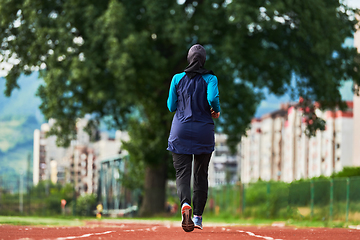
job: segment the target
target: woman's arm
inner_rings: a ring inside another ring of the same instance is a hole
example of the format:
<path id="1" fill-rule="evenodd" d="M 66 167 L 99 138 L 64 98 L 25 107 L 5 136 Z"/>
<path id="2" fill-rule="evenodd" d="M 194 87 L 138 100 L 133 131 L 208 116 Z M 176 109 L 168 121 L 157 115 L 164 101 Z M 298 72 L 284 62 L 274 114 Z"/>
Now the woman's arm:
<path id="1" fill-rule="evenodd" d="M 175 84 L 176 80 L 175 75 L 172 79 L 169 91 L 169 95 L 167 101 L 167 106 L 170 112 L 172 112 L 176 111 L 177 107 L 177 100 L 176 83 Z"/>
<path id="2" fill-rule="evenodd" d="M 219 94 L 218 85 L 218 81 L 216 76 L 212 75 L 211 75 L 207 82 L 208 83 L 207 90 L 207 97 L 209 104 L 213 110 L 217 113 L 219 113 L 221 109 L 220 108 Z"/>

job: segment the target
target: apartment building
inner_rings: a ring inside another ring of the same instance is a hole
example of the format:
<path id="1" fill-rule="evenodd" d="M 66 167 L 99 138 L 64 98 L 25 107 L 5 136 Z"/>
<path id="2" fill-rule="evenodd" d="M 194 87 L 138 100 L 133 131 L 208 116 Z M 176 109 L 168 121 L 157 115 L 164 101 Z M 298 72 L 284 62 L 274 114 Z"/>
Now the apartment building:
<path id="1" fill-rule="evenodd" d="M 243 140 L 245 139 L 243 136 L 241 143 L 241 159 L 247 159 L 247 161 L 242 160 L 241 165 L 241 179 L 249 179 L 249 181 L 255 181 L 260 178 L 261 160 L 260 156 L 261 144 L 261 119 L 253 119 L 251 123 L 252 128 L 248 130 L 247 133 L 246 141 Z"/>
<path id="2" fill-rule="evenodd" d="M 353 141 L 354 143 L 358 143 L 357 147 L 353 147 L 353 165 L 356 166 L 360 166 L 360 124 L 356 124 L 355 126 L 354 124 L 353 135 Z M 354 113 L 353 120 L 354 118 L 354 123 L 360 123 L 360 95 L 354 94 L 353 100 L 354 106 Z M 354 35 L 354 44 L 360 54 L 360 30 L 358 30 Z M 357 92 L 360 94 L 360 86 L 354 86 Z M 358 18 L 360 18 L 359 15 Z"/>
<path id="3" fill-rule="evenodd" d="M 58 175 L 56 170 L 57 168 L 64 169 L 64 166 L 60 163 L 64 163 L 63 158 L 67 155 L 67 150 L 63 148 L 56 146 L 56 137 L 52 136 L 46 137 L 46 134 L 54 123 L 54 120 L 49 120 L 49 122 L 42 124 L 40 129 L 36 129 L 34 132 L 33 158 L 33 182 L 35 186 L 40 181 L 50 179 L 55 183 L 59 181 L 63 181 L 65 176 L 62 172 Z"/>
<path id="4" fill-rule="evenodd" d="M 353 135 L 353 141 L 354 143 L 358 143 L 357 147 L 354 147 L 352 157 L 354 166 L 360 166 L 360 123 L 360 96 L 354 95 L 353 101 L 354 103 L 354 112 L 353 119 L 354 123 L 358 123 L 359 124 L 354 124 Z M 358 89 L 360 95 L 360 90 L 359 86 L 356 86 L 357 90 Z M 360 38 L 359 41 L 360 43 Z"/>
<path id="5" fill-rule="evenodd" d="M 265 115 L 258 119 L 254 119 L 251 124 L 251 128 L 242 139 L 241 168 L 241 178 L 242 182 L 253 182 L 259 179 L 266 180 L 278 180 L 289 182 L 297 179 L 314 177 L 322 175 L 329 176 L 334 172 L 341 171 L 344 166 L 352 166 L 353 138 L 354 121 L 353 116 L 353 102 L 347 102 L 348 108 L 346 111 L 324 111 L 316 110 L 317 115 L 326 121 L 326 129 L 323 131 L 318 131 L 315 137 L 310 138 L 305 135 L 306 123 L 304 119 L 302 110 L 298 104 L 289 105 L 282 105 L 280 110 Z"/>
<path id="6" fill-rule="evenodd" d="M 100 137 L 94 143 L 90 137 L 83 129 L 87 124 L 87 119 L 79 119 L 76 125 L 77 129 L 77 139 L 72 141 L 70 146 L 67 148 L 58 147 L 56 144 L 56 136 L 45 137 L 47 133 L 56 121 L 51 119 L 48 123 L 42 124 L 41 129 L 34 130 L 33 176 L 34 184 L 35 185 L 42 180 L 50 180 L 54 183 L 58 183 L 62 184 L 69 183 L 74 183 L 76 191 L 80 194 L 89 193 L 96 193 L 98 186 L 100 163 L 104 159 L 113 157 L 118 155 L 121 150 L 121 140 L 127 141 L 129 138 L 127 132 L 116 131 L 114 139 L 109 137 L 107 133 L 96 133 Z"/>

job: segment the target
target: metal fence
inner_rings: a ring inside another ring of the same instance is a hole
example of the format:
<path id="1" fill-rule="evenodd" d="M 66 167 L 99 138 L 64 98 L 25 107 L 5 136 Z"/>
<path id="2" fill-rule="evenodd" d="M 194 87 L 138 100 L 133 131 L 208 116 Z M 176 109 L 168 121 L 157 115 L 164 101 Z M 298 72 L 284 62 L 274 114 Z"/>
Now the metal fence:
<path id="1" fill-rule="evenodd" d="M 349 178 L 342 178 L 307 180 L 303 180 L 290 183 L 278 182 L 268 182 L 260 181 L 248 184 L 227 185 L 209 189 L 209 196 L 204 215 L 221 215 L 224 217 L 270 219 L 297 219 L 329 221 L 360 221 L 360 177 L 353 177 Z M 69 186 L 62 187 L 54 185 L 49 187 L 48 191 L 46 191 L 46 184 L 42 183 L 36 188 L 34 188 L 29 192 L 25 192 L 23 196 L 15 193 L 0 192 L 0 215 L 52 215 L 63 214 L 60 204 L 60 199 L 65 198 L 67 202 L 65 215 L 85 215 L 92 214 L 99 200 L 97 196 L 80 197 L 74 200 L 73 187 Z M 123 200 L 131 202 L 136 200 L 139 193 L 129 190 L 128 195 L 122 195 L 126 192 L 119 191 L 115 196 L 119 196 L 119 206 Z M 107 206 L 110 210 L 113 204 L 111 194 L 107 198 Z M 111 192 L 112 184 L 104 179 L 102 183 L 109 185 L 108 191 Z M 171 195 L 177 202 L 176 190 L 174 190 Z M 111 168 L 106 169 L 112 173 Z M 104 171 L 107 166 L 103 166 Z"/>
<path id="2" fill-rule="evenodd" d="M 268 182 L 260 181 L 255 183 L 247 184 L 228 185 L 209 189 L 209 198 L 205 214 L 228 215 L 243 217 L 278 219 L 301 219 L 331 221 L 360 221 L 360 177 L 353 177 L 349 178 L 339 178 L 295 181 L 291 183 L 277 182 Z"/>
<path id="3" fill-rule="evenodd" d="M 64 215 L 91 216 L 95 214 L 97 210 L 96 206 L 101 203 L 103 207 L 103 214 L 114 216 L 131 216 L 136 213 L 140 196 L 139 189 L 133 190 L 123 186 L 120 176 L 125 170 L 125 162 L 127 158 L 120 154 L 100 160 L 99 169 L 94 175 L 98 176 L 98 183 L 94 184 L 89 192 L 97 192 L 90 194 L 84 194 L 85 191 L 80 192 L 79 188 L 74 186 L 75 179 L 64 185 L 54 184 L 50 181 L 41 181 L 35 186 L 32 185 L 32 180 L 28 179 L 24 185 L 22 175 L 18 181 L 14 180 L 11 190 L 0 184 L 0 215 L 30 215 L 51 216 L 63 214 Z M 60 205 L 62 200 L 66 202 L 65 206 Z M 85 189 L 85 185 L 82 185 L 81 189 Z"/>
<path id="4" fill-rule="evenodd" d="M 111 216 L 125 216 L 123 215 L 131 216 L 137 213 L 139 203 L 140 195 L 140 189 L 128 189 L 123 185 L 120 177 L 120 173 L 125 173 L 125 162 L 123 156 L 116 158 L 102 160 L 100 166 L 99 176 L 98 200 L 102 203 L 103 207 L 102 213 Z"/>

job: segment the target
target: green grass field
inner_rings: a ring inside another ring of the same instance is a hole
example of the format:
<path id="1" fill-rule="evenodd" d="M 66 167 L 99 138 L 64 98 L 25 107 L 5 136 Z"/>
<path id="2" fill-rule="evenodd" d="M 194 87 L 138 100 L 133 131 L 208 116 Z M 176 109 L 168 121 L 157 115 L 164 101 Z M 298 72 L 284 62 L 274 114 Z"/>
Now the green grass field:
<path id="1" fill-rule="evenodd" d="M 47 217 L 32 217 L 12 216 L 0 216 L 0 224 L 21 225 L 36 225 L 57 226 L 80 226 L 84 225 L 84 221 L 83 220 L 75 219 L 69 219 L 59 218 L 51 217 L 53 218 Z"/>

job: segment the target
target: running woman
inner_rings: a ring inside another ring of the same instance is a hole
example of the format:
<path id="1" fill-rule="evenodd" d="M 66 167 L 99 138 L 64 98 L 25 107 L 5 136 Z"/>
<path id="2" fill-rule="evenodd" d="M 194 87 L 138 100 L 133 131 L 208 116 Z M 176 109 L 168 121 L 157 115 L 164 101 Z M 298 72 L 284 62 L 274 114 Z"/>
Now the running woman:
<path id="1" fill-rule="evenodd" d="M 167 105 L 170 112 L 176 112 L 173 118 L 167 149 L 172 152 L 173 160 L 173 164 L 176 171 L 176 180 L 177 192 L 181 203 L 182 223 L 183 230 L 190 233 L 195 228 L 202 229 L 202 216 L 206 203 L 208 195 L 208 167 L 215 143 L 214 136 L 214 123 L 212 118 L 219 118 L 220 114 L 220 107 L 218 85 L 218 81 L 213 72 L 204 68 L 206 57 L 206 52 L 203 46 L 196 44 L 191 47 L 188 52 L 187 59 L 189 64 L 183 72 L 173 76 L 170 87 Z M 193 210 L 191 206 L 191 194 L 190 185 L 192 164 L 194 158 Z M 195 216 L 192 218 L 192 211 Z"/>

